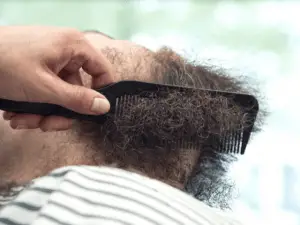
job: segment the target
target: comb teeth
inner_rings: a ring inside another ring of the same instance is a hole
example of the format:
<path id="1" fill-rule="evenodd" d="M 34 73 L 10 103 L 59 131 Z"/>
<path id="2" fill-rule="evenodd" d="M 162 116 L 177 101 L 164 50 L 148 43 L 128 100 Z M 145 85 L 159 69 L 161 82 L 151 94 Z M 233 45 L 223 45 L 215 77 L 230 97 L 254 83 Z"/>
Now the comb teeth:
<path id="1" fill-rule="evenodd" d="M 145 97 L 151 101 L 151 98 L 162 97 L 166 96 L 171 91 L 175 91 L 179 93 L 190 93 L 196 91 L 204 92 L 213 97 L 220 96 L 230 99 L 234 104 L 240 107 L 245 114 L 245 118 L 241 121 L 245 126 L 239 131 L 229 134 L 229 141 L 225 138 L 222 140 L 217 139 L 214 143 L 215 145 L 219 145 L 219 151 L 224 152 L 239 153 L 244 154 L 247 145 L 254 125 L 259 108 L 259 105 L 257 99 L 251 95 L 221 91 L 188 87 L 184 87 L 143 82 L 126 80 L 111 84 L 95 91 L 97 91 L 107 97 L 111 104 L 111 108 L 110 113 L 117 116 L 127 112 L 128 104 L 130 102 L 137 103 Z M 60 116 L 73 119 L 87 121 L 95 122 L 98 124 L 104 124 L 110 116 L 108 115 L 89 115 L 78 113 L 61 106 L 54 104 L 32 102 L 14 101 L 0 98 L 0 109 L 6 111 L 18 113 L 33 114 L 44 116 Z M 185 140 L 181 142 L 175 143 L 181 146 L 193 148 L 204 143 L 200 143 L 194 140 L 190 143 Z M 175 142 L 170 143 L 174 144 Z"/>
<path id="2" fill-rule="evenodd" d="M 194 150 L 198 148 L 199 148 L 200 144 L 199 145 L 198 141 L 186 140 L 181 139 L 176 141 L 169 143 L 171 142 L 162 141 L 162 143 L 161 144 L 166 146 L 170 146 L 172 148 L 177 148 L 175 149 L 180 148 L 185 149 Z"/>
<path id="3" fill-rule="evenodd" d="M 234 134 L 236 134 L 235 137 L 235 147 L 236 151 L 235 149 L 234 153 L 239 153 L 241 149 L 241 146 L 243 133 L 242 131 L 238 131 Z"/>
<path id="4" fill-rule="evenodd" d="M 238 154 L 242 154 L 242 150 L 243 134 L 243 129 L 240 130 L 234 131 L 233 131 L 226 133 L 223 137 L 220 142 L 220 145 L 218 151 L 222 153 L 233 154 L 231 153 Z"/>
<path id="5" fill-rule="evenodd" d="M 242 150 L 243 136 L 243 134 L 244 130 L 242 126 L 241 128 L 234 131 L 225 132 L 225 133 L 219 142 L 219 148 L 216 150 L 221 153 L 232 154 L 243 154 Z M 115 116 L 117 116 L 118 117 L 127 112 L 127 107 L 131 104 L 137 104 L 144 98 L 136 95 L 125 95 L 118 98 L 116 98 L 115 109 Z M 165 140 L 161 143 L 165 146 L 170 146 L 176 148 L 190 149 L 193 150 L 198 148 L 202 145 L 197 140 L 195 141 L 190 138 L 191 139 L 182 140 L 182 139 L 169 143 L 168 144 Z"/>
<path id="6" fill-rule="evenodd" d="M 127 108 L 129 103 L 134 104 L 136 104 L 138 101 L 138 96 L 135 96 L 125 95 L 118 98 L 116 98 L 115 111 L 115 116 L 120 116 L 124 113 L 126 112 L 126 106 Z"/>

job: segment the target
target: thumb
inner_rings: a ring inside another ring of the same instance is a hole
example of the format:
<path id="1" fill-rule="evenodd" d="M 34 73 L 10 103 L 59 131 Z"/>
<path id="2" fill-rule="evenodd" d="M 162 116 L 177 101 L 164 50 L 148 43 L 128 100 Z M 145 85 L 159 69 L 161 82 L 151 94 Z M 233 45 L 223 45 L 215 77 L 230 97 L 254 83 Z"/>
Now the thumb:
<path id="1" fill-rule="evenodd" d="M 107 113 L 110 109 L 110 105 L 109 101 L 105 97 L 105 96 L 101 94 L 94 90 L 81 86 L 68 83 L 62 80 L 55 86 L 59 89 L 56 91 L 57 95 L 55 98 L 56 102 L 52 103 L 60 105 L 69 109 L 82 114 L 103 114 Z"/>

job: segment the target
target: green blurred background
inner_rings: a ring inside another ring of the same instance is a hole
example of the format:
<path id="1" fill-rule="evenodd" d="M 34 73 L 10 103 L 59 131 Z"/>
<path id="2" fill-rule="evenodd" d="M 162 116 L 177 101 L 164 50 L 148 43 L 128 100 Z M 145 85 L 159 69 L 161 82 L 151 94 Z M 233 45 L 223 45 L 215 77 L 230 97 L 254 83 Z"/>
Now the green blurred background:
<path id="1" fill-rule="evenodd" d="M 245 155 L 233 166 L 231 175 L 236 181 L 240 193 L 232 209 L 234 213 L 250 224 L 270 224 L 283 223 L 287 225 L 300 225 L 300 122 L 299 116 L 300 110 L 300 77 L 299 73 L 300 55 L 300 27 L 299 22 L 300 2 L 294 1 L 277 1 L 255 0 L 251 1 L 165 0 L 160 1 L 150 0 L 85 0 L 54 0 L 50 1 L 42 0 L 1 0 L 0 5 L 0 25 L 46 25 L 69 26 L 84 30 L 89 29 L 97 29 L 120 39 L 128 39 L 154 50 L 161 46 L 166 45 L 187 56 L 205 63 L 213 64 L 225 68 L 233 74 L 243 74 L 257 79 L 261 82 L 263 92 L 266 96 L 271 112 L 267 125 L 262 133 L 255 138 L 249 146 Z"/>

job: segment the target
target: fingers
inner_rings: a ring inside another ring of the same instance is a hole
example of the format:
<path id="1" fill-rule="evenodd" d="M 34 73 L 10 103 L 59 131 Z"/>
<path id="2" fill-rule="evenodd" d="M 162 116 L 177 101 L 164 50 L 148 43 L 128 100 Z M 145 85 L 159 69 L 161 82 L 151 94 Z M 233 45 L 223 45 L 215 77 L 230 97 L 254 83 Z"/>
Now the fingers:
<path id="1" fill-rule="evenodd" d="M 111 64 L 106 57 L 105 58 L 102 54 L 95 51 L 94 54 L 91 54 L 89 59 L 88 57 L 86 61 L 81 68 L 86 72 L 92 76 L 93 80 L 93 88 L 101 87 L 107 85 L 114 82 L 113 77 L 114 77 L 112 68 Z"/>
<path id="2" fill-rule="evenodd" d="M 4 112 L 2 116 L 6 118 L 6 120 L 10 120 L 10 126 L 14 129 L 35 129 L 39 128 L 43 131 L 53 131 L 66 130 L 70 128 L 73 124 L 73 120 L 61 117 L 55 116 L 43 117 L 38 115 L 26 114 L 19 114 L 8 112 Z M 9 116 L 12 115 L 14 116 Z"/>
<path id="3" fill-rule="evenodd" d="M 87 73 L 93 77 L 93 83 L 94 87 L 99 87 L 104 86 L 113 82 L 113 71 L 112 66 L 108 59 L 101 53 L 94 49 L 88 41 L 84 38 L 83 40 L 78 42 L 78 44 L 74 45 L 73 54 L 72 58 L 65 67 L 65 71 L 66 70 L 72 73 L 77 71 L 81 68 Z"/>
<path id="4" fill-rule="evenodd" d="M 60 97 L 61 101 L 61 105 L 62 105 L 75 111 L 80 112 L 86 114 L 101 114 L 106 113 L 110 109 L 110 105 L 103 95 L 93 90 L 84 87 L 79 71 L 72 74 L 66 71 L 62 71 L 59 76 L 68 83 L 62 84 L 65 87 L 60 87 L 61 92 L 66 92 L 64 93 L 60 93 Z M 97 108 L 92 110 L 93 100 L 100 98 L 100 105 L 99 102 L 97 106 L 93 108 Z M 102 100 L 105 103 L 101 103 Z"/>
<path id="5" fill-rule="evenodd" d="M 42 65 L 47 65 L 44 67 L 39 67 L 43 70 L 38 72 L 38 78 L 35 86 L 31 84 L 35 82 L 29 82 L 28 89 L 31 88 L 29 92 L 36 92 L 35 96 L 24 100 L 35 101 L 56 104 L 63 106 L 77 112 L 84 114 L 102 114 L 107 113 L 110 109 L 110 104 L 104 96 L 94 90 L 84 87 L 80 79 L 79 72 L 81 68 L 88 74 L 92 76 L 93 80 L 93 87 L 100 87 L 113 82 L 113 71 L 112 66 L 106 57 L 92 47 L 92 45 L 84 38 L 76 37 L 76 32 L 70 36 L 71 39 L 75 35 L 71 40 L 69 45 L 63 45 L 61 49 L 68 49 L 66 57 L 61 57 L 55 53 L 63 54 L 63 51 L 54 51 L 45 59 L 49 64 L 43 61 Z M 44 117 L 37 115 L 21 114 L 17 114 L 9 112 L 5 112 L 2 117 L 6 120 L 10 120 L 11 127 L 15 129 L 33 129 L 40 128 L 43 130 L 55 130 L 66 129 L 72 125 L 72 120 L 60 117 Z M 62 59 L 63 62 L 57 62 L 54 60 Z M 57 73 L 61 73 L 58 78 Z"/>
<path id="6" fill-rule="evenodd" d="M 53 95 L 49 101 L 52 101 L 49 103 L 57 104 L 82 114 L 97 115 L 103 114 L 107 113 L 110 109 L 110 104 L 108 100 L 103 95 L 96 91 L 82 86 L 68 83 L 58 78 L 55 83 L 54 92 L 50 93 Z"/>
<path id="7" fill-rule="evenodd" d="M 7 111 L 3 112 L 3 119 L 5 120 L 9 120 L 14 116 L 17 114 L 12 112 L 5 112 Z"/>
<path id="8" fill-rule="evenodd" d="M 110 107 L 109 102 L 102 95 L 95 91 L 91 89 L 86 88 L 82 86 L 82 81 L 78 72 L 78 75 L 70 74 L 66 72 L 60 76 L 66 81 L 59 79 L 58 78 L 55 84 L 61 97 L 58 99 L 62 100 L 61 105 L 80 112 L 90 114 L 91 110 L 93 115 L 95 111 L 102 114 L 108 111 Z M 71 128 L 73 120 L 61 117 L 53 116 L 47 117 L 43 117 L 38 115 L 28 114 L 19 114 L 11 112 L 4 112 L 2 117 L 6 120 L 10 120 L 10 126 L 14 129 L 35 129 L 39 128 L 44 131 L 65 130 Z M 95 98 L 101 98 L 100 103 L 96 103 L 99 105 L 95 109 L 91 109 L 91 105 Z M 101 101 L 104 101 L 104 107 Z"/>
<path id="9" fill-rule="evenodd" d="M 42 131 L 57 131 L 66 130 L 72 127 L 74 121 L 72 119 L 68 119 L 63 117 L 54 116 L 50 116 L 45 118 L 40 122 L 39 127 Z"/>
<path id="10" fill-rule="evenodd" d="M 60 78 L 61 76 L 61 79 L 71 84 L 82 86 L 84 86 L 83 83 L 82 79 L 80 75 L 80 73 L 81 72 L 77 71 L 73 73 L 71 73 L 65 70 L 62 70 L 59 75 Z"/>
<path id="11" fill-rule="evenodd" d="M 35 129 L 39 127 L 40 122 L 41 122 L 43 117 L 38 115 L 28 114 L 15 114 L 10 120 L 10 126 L 14 129 Z"/>
<path id="12" fill-rule="evenodd" d="M 110 108 L 110 104 L 104 96 L 94 90 L 83 87 L 83 83 L 80 77 L 79 70 L 82 68 L 86 72 L 92 76 L 93 84 L 94 87 L 98 87 L 106 85 L 113 82 L 112 68 L 110 63 L 103 55 L 99 53 L 84 39 L 84 41 L 79 41 L 73 48 L 73 56 L 62 70 L 59 75 L 62 80 L 57 79 L 55 82 L 55 96 L 51 98 L 52 103 L 61 105 L 74 111 L 85 114 L 103 114 L 108 112 Z"/>

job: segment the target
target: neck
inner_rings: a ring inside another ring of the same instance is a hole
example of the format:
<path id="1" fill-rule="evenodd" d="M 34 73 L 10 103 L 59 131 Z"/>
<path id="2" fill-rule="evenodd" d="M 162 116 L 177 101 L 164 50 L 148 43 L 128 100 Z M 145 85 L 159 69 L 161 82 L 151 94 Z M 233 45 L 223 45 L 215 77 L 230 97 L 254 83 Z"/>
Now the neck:
<path id="1" fill-rule="evenodd" d="M 101 165 L 117 167 L 159 180 L 172 186 L 177 188 L 182 189 L 185 183 L 184 179 L 182 179 L 187 171 L 178 164 L 178 159 L 172 159 L 166 163 L 153 161 L 149 164 L 147 158 L 143 161 L 136 162 L 128 156 L 120 161 L 116 161 L 114 157 L 110 162 L 104 159 L 105 151 L 103 154 L 92 146 L 89 146 L 87 141 L 71 133 L 71 131 L 47 133 L 35 130 L 16 131 L 8 128 L 4 135 L 1 136 L 0 163 L 0 176 L 2 180 L 22 184 L 30 181 L 38 177 L 44 176 L 53 170 L 64 166 L 79 165 Z M 176 167 L 180 170 L 175 170 Z M 184 162 L 182 165 L 185 166 Z"/>

